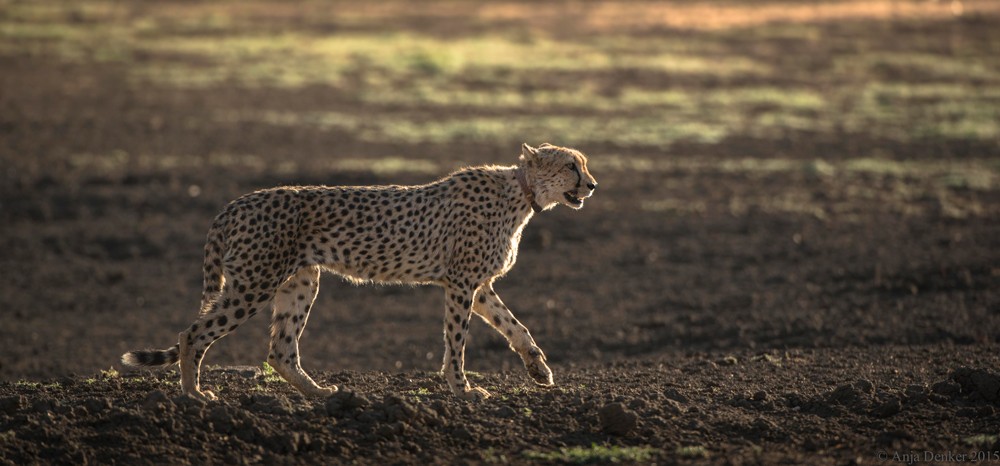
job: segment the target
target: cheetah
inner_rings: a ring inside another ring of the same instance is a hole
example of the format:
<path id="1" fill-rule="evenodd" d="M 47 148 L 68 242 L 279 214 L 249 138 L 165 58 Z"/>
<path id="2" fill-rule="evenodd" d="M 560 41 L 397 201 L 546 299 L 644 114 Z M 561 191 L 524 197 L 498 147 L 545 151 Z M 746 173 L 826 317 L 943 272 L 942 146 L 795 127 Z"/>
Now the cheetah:
<path id="1" fill-rule="evenodd" d="M 554 382 L 545 356 L 523 324 L 517 320 L 493 289 L 493 283 L 514 266 L 523 229 L 534 214 L 561 204 L 579 210 L 598 185 L 587 169 L 587 158 L 581 151 L 544 143 L 536 148 L 524 143 L 515 166 L 482 166 L 463 169 L 432 183 L 416 186 L 372 186 L 354 187 L 292 186 L 261 190 L 243 196 L 228 204 L 210 226 L 204 253 L 204 287 L 198 319 L 178 335 L 178 343 L 169 349 L 132 351 L 120 358 L 125 366 L 168 366 L 179 362 L 182 392 L 200 399 L 215 399 L 215 394 L 200 388 L 200 365 L 209 346 L 270 305 L 272 310 L 268 363 L 295 388 L 307 396 L 328 396 L 338 391 L 336 386 L 321 387 L 302 369 L 298 343 L 317 295 L 321 270 L 331 272 L 356 283 L 434 284 L 445 290 L 444 351 L 443 373 L 450 389 L 461 399 L 477 401 L 491 396 L 485 389 L 470 385 L 464 371 L 464 351 L 472 312 L 480 317 L 505 337 L 537 385 L 552 386 Z"/>

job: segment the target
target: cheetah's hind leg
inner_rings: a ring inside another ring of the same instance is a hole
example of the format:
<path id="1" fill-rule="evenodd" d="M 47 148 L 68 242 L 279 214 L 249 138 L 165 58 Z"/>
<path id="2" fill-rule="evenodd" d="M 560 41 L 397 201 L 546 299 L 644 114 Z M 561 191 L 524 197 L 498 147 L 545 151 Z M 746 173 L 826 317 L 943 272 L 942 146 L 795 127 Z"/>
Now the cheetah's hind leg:
<path id="1" fill-rule="evenodd" d="M 311 396 L 329 396 L 339 391 L 337 386 L 321 387 L 301 367 L 298 341 L 305 327 L 309 313 L 318 293 L 320 269 L 315 265 L 299 270 L 280 286 L 273 301 L 270 348 L 268 362 L 282 377 L 302 393 Z"/>

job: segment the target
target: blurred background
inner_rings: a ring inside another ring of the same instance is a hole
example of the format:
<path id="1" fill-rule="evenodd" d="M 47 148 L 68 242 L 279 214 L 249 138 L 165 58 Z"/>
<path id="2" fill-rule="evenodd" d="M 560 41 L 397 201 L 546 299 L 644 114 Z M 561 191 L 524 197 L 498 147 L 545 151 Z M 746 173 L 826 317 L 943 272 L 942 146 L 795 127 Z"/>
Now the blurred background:
<path id="1" fill-rule="evenodd" d="M 995 345 L 1000 335 L 1000 1 L 896 1 L 690 0 L 670 2 L 530 1 L 421 1 L 417 2 L 0 0 L 0 378 L 46 377 L 111 368 L 125 350 L 169 346 L 198 313 L 203 238 L 214 215 L 230 200 L 248 191 L 285 184 L 412 184 L 429 182 L 467 164 L 514 163 L 521 142 L 565 145 L 584 150 L 601 188 L 580 212 L 559 208 L 536 217 L 525 232 L 518 264 L 496 289 L 538 340 L 556 370 L 578 364 L 706 351 L 910 345 Z M 442 344 L 443 292 L 433 287 L 356 287 L 326 275 L 301 347 L 307 369 L 439 370 Z M 265 359 L 267 317 L 257 317 L 214 346 L 205 363 L 258 365 Z M 519 370 L 520 362 L 499 335 L 477 320 L 469 346 L 469 370 Z"/>

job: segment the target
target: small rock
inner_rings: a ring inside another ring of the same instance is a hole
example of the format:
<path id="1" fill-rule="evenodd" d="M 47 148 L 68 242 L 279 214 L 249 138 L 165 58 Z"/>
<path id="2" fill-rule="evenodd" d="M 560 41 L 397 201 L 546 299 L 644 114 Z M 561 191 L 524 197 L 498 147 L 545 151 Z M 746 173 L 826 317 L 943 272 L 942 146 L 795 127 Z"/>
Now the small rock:
<path id="1" fill-rule="evenodd" d="M 768 397 L 768 395 L 766 391 L 763 390 L 755 392 L 753 395 L 751 395 L 750 399 L 754 401 L 761 402 L 767 401 Z"/>
<path id="2" fill-rule="evenodd" d="M 601 430 L 607 433 L 615 435 L 625 435 L 632 431 L 637 425 L 638 415 L 634 412 L 625 407 L 622 403 L 616 402 L 608 404 L 601 408 L 598 412 Z"/>

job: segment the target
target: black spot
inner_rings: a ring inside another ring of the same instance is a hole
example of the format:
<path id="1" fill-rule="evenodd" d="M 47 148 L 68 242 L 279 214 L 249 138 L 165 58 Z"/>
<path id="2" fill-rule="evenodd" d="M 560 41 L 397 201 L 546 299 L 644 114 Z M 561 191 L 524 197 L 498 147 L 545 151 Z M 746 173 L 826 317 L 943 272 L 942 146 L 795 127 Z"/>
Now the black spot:
<path id="1" fill-rule="evenodd" d="M 227 319 L 228 320 L 226 316 L 221 316 L 217 318 L 217 323 L 219 326 L 223 326 L 227 323 Z"/>

